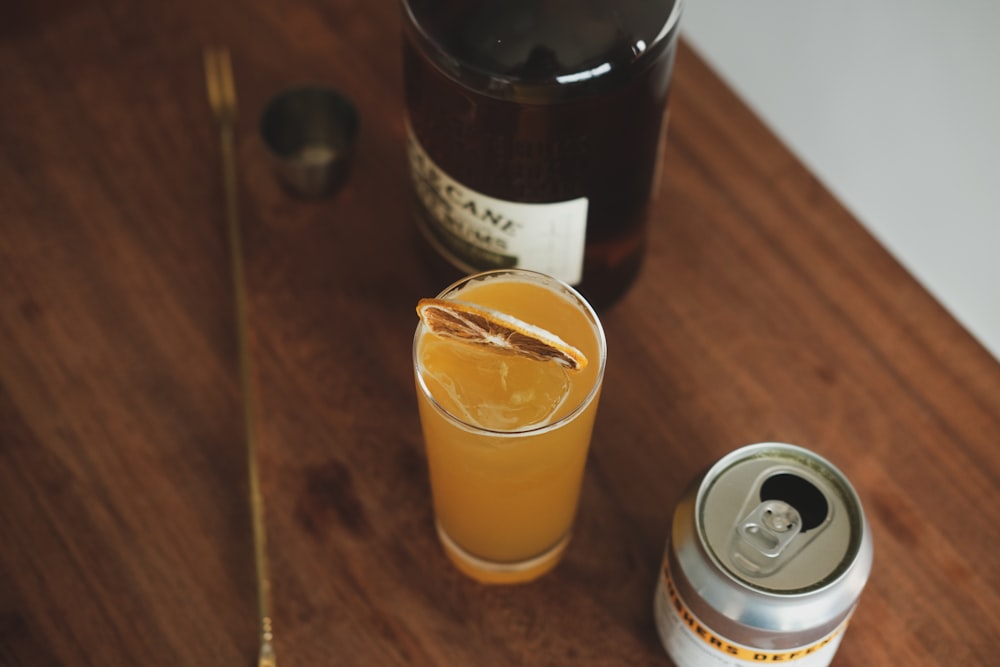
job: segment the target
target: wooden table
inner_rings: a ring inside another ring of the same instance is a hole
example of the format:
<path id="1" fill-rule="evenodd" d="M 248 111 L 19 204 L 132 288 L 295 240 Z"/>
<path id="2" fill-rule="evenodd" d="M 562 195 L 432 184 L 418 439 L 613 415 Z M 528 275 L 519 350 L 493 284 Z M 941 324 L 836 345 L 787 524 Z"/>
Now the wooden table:
<path id="1" fill-rule="evenodd" d="M 563 564 L 540 582 L 515 588 L 487 588 L 464 578 L 445 561 L 434 534 L 410 365 L 415 301 L 444 286 L 423 270 L 406 210 L 398 7 L 391 1 L 44 2 L 6 8 L 0 27 L 0 664 L 5 666 L 92 665 L 251 665 L 257 653 L 256 607 L 245 453 L 216 130 L 205 99 L 201 49 L 222 42 L 233 51 L 242 115 L 237 139 L 254 358 L 279 660 L 282 665 L 670 665 L 655 635 L 650 602 L 674 503 L 686 483 L 718 457 L 742 444 L 771 439 L 804 445 L 833 460 L 855 482 L 874 529 L 876 566 L 835 665 L 995 665 L 1000 632 L 1000 367 L 854 219 L 685 45 L 677 61 L 669 145 L 644 274 L 629 295 L 605 316 L 610 361 L 573 543 Z M 270 94 L 304 80 L 333 83 L 355 99 L 363 116 L 357 163 L 346 189 L 320 202 L 297 201 L 278 187 L 257 134 L 256 118 Z"/>

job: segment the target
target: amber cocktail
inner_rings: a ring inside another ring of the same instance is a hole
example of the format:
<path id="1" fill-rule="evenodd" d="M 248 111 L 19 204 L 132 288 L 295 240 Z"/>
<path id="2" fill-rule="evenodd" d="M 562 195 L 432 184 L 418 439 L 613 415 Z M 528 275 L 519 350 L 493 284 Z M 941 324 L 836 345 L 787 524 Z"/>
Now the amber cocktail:
<path id="1" fill-rule="evenodd" d="M 502 270 L 473 275 L 449 287 L 436 299 L 422 300 L 413 351 L 419 408 L 428 461 L 438 533 L 447 555 L 461 571 L 481 581 L 500 583 L 526 582 L 547 572 L 558 563 L 571 534 L 605 366 L 606 348 L 603 330 L 594 310 L 575 290 L 554 278 L 524 270 Z"/>

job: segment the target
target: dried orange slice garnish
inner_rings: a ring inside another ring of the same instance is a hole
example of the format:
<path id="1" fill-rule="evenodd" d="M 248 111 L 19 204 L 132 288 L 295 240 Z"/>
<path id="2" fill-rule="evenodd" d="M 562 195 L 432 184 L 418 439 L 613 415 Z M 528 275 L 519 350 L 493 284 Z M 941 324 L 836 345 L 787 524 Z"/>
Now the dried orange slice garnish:
<path id="1" fill-rule="evenodd" d="M 426 327 L 434 334 L 468 343 L 495 347 L 500 350 L 541 361 L 552 361 L 571 370 L 582 370 L 587 364 L 587 357 L 579 350 L 545 329 L 528 323 L 508 314 L 489 308 L 465 302 L 431 298 L 425 298 L 418 301 L 417 312 Z"/>

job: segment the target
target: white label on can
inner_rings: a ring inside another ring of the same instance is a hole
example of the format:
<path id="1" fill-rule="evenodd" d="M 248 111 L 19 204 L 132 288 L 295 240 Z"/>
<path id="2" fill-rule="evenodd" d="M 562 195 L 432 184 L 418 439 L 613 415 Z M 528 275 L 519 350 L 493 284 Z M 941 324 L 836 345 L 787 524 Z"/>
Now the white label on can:
<path id="1" fill-rule="evenodd" d="M 665 565 L 662 571 L 655 596 L 655 613 L 657 629 L 664 647 L 677 667 L 743 667 L 751 665 L 795 663 L 796 667 L 827 667 L 832 660 L 841 640 L 847 624 L 847 619 L 831 633 L 818 641 L 805 646 L 777 651 L 755 648 L 734 642 L 711 630 L 692 613 L 676 590 Z"/>
<path id="2" fill-rule="evenodd" d="M 522 203 L 494 198 L 461 184 L 432 161 L 407 123 L 409 161 L 416 199 L 418 222 L 423 232 L 440 253 L 461 269 L 470 272 L 492 268 L 522 268 L 546 273 L 571 284 L 578 284 L 582 278 L 588 204 L 587 197 L 552 203 Z"/>

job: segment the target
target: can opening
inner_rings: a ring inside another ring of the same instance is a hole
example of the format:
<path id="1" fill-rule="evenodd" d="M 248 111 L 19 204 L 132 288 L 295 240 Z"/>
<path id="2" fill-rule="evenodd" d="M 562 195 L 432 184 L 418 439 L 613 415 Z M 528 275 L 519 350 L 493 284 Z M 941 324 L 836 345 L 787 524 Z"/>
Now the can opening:
<path id="1" fill-rule="evenodd" d="M 788 473 L 780 473 L 767 478 L 761 486 L 760 495 L 760 501 L 780 500 L 794 507 L 798 512 L 802 521 L 801 532 L 805 532 L 822 524 L 826 519 L 829 513 L 829 504 L 823 493 L 809 481 L 796 475 Z"/>

